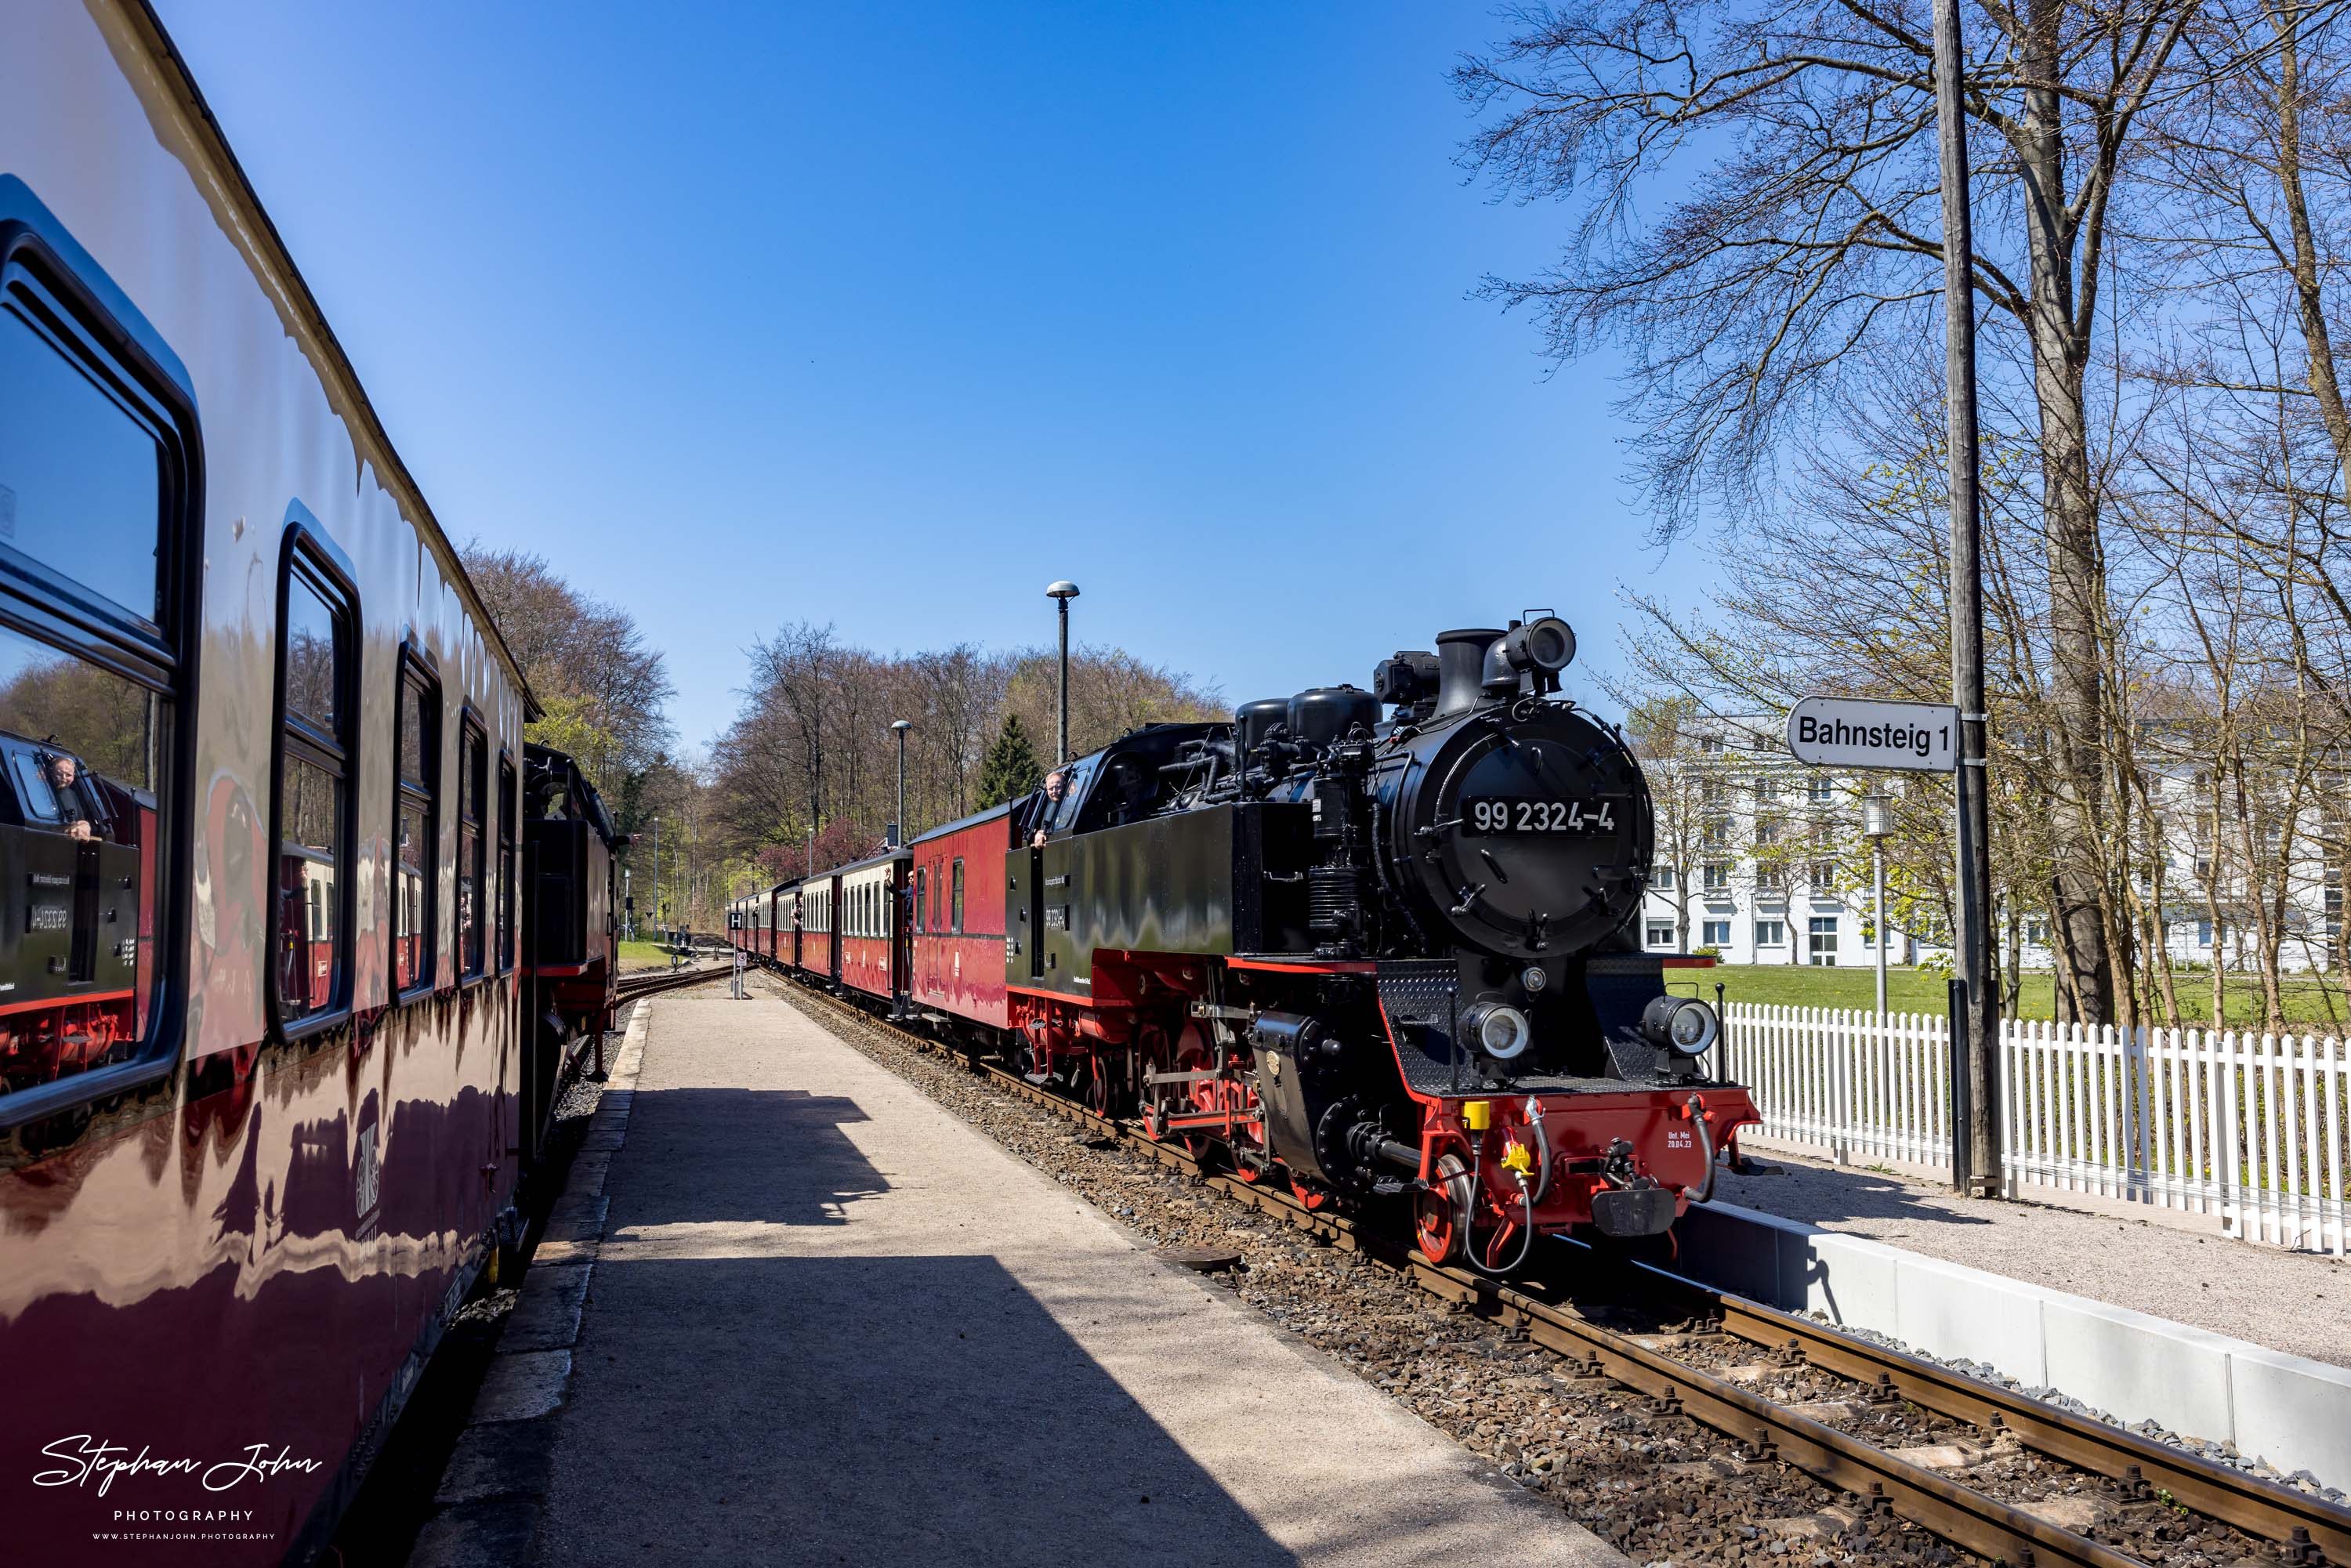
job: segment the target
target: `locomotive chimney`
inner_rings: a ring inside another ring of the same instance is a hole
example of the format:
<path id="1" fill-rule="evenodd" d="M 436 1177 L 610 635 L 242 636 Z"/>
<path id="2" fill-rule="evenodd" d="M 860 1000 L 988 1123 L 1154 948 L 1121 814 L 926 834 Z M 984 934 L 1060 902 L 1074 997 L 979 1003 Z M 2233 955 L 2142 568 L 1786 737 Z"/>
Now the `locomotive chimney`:
<path id="1" fill-rule="evenodd" d="M 1440 679 L 1435 716 L 1441 717 L 1474 708 L 1480 700 L 1488 648 L 1505 634 L 1498 629 L 1463 629 L 1440 632 L 1437 639 Z"/>

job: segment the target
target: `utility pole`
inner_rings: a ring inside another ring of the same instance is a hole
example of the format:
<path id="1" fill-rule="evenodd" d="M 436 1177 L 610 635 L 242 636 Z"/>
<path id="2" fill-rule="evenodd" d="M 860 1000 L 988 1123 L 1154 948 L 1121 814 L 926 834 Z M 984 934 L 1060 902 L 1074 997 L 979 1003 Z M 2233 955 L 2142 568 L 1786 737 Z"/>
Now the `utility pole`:
<path id="1" fill-rule="evenodd" d="M 654 833 L 653 896 L 656 935 L 661 935 L 664 919 L 660 870 L 660 819 L 657 814 L 653 820 Z"/>
<path id="2" fill-rule="evenodd" d="M 896 818 L 890 828 L 889 847 L 894 849 L 904 844 L 905 834 L 904 753 L 906 735 L 912 727 L 910 721 L 900 719 L 890 725 L 896 739 Z"/>
<path id="3" fill-rule="evenodd" d="M 2001 1186 L 1996 1068 L 1998 1019 L 1990 978 L 1991 862 L 1988 841 L 1986 705 L 1983 653 L 1975 327 L 1972 297 L 1972 243 L 1969 166 L 1961 94 L 1962 47 L 1957 0 L 1934 0 L 1935 78 L 1946 273 L 1947 420 L 1950 485 L 1952 700 L 1960 711 L 1955 781 L 1958 863 L 1957 1004 L 1953 1015 L 1954 1119 L 1953 1180 L 1958 1190 L 1976 1196 L 1995 1196 Z"/>
<path id="4" fill-rule="evenodd" d="M 1066 765 L 1070 759 L 1069 727 L 1069 601 L 1080 595 L 1079 586 L 1064 579 L 1052 583 L 1046 592 L 1057 601 L 1059 612 L 1060 649 L 1059 694 L 1057 703 L 1057 768 Z"/>

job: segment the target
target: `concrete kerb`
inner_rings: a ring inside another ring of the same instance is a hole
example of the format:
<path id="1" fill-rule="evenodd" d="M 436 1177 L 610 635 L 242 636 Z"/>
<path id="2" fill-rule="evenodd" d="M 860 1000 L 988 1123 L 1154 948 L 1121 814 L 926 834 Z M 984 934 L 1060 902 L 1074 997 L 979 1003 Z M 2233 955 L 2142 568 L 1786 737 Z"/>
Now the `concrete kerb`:
<path id="1" fill-rule="evenodd" d="M 605 1186 L 612 1157 L 623 1145 L 643 1057 L 651 1008 L 637 1004 L 580 1147 L 534 1252 L 513 1312 L 434 1496 L 434 1512 L 423 1528 L 410 1560 L 412 1568 L 508 1568 L 532 1556 L 551 1469 L 555 1416 L 568 1395 L 577 1337 L 610 1207 Z"/>
<path id="2" fill-rule="evenodd" d="M 2351 1487 L 2351 1371 L 2132 1311 L 1718 1201 L 1689 1211 L 1677 1269 L 1705 1282 L 1791 1312 L 1819 1312 L 1836 1323 L 1891 1337 L 1930 1357 L 1983 1362 L 2030 1388 L 2053 1388 L 2127 1422 L 2151 1420 L 2187 1437 L 2228 1444 L 2287 1475 L 2305 1469 L 2328 1487 Z"/>

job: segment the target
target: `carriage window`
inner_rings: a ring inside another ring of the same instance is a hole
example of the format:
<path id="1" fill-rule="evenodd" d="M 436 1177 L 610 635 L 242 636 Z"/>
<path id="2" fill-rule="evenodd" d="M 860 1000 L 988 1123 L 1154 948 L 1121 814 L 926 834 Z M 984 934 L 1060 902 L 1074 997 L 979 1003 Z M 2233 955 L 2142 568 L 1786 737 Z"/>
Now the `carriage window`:
<path id="1" fill-rule="evenodd" d="M 485 972 L 487 910 L 484 902 L 485 886 L 483 811 L 486 790 L 486 740 L 479 727 L 468 719 L 462 722 L 458 800 L 457 938 L 464 975 L 473 977 Z"/>
<path id="2" fill-rule="evenodd" d="M 497 856 L 495 873 L 498 965 L 500 971 L 511 970 L 515 959 L 513 911 L 516 873 L 515 869 L 514 820 L 516 793 L 516 777 L 511 761 L 502 754 L 498 768 L 497 825 Z"/>
<path id="3" fill-rule="evenodd" d="M 0 544 L 82 585 L 151 624 L 161 622 L 161 552 L 165 453 L 152 428 L 16 308 L 23 295 L 13 289 L 0 307 Z"/>
<path id="4" fill-rule="evenodd" d="M 22 876 L 15 964 L 7 971 L 16 1029 L 0 1040 L 0 1103 L 11 1093 L 133 1058 L 148 1029 L 157 950 L 157 791 L 169 745 L 170 704 L 160 693 L 19 633 L 0 627 L 0 745 L 5 747 L 5 779 L 0 779 L 0 820 L 10 796 L 30 828 L 11 849 Z M 71 1028 L 37 1026 L 44 1017 L 63 1024 L 69 1016 L 79 1020 Z M 229 850 L 250 852 L 259 831 Z M 84 872 L 95 898 L 83 897 Z"/>
<path id="5" fill-rule="evenodd" d="M 918 932 L 927 930 L 925 899 L 925 892 L 926 884 L 926 872 L 918 868 L 915 873 L 914 897 L 915 928 Z"/>
<path id="6" fill-rule="evenodd" d="M 277 978 L 281 1019 L 288 1024 L 340 1007 L 346 990 L 348 943 L 340 917 L 349 754 L 345 725 L 349 675 L 355 657 L 349 613 L 339 590 L 331 589 L 298 548 L 289 547 L 285 591 L 281 754 L 277 805 L 279 824 Z"/>
<path id="7" fill-rule="evenodd" d="M 167 797 L 176 656 L 164 598 L 187 492 L 172 412 L 107 345 L 121 340 L 111 323 L 84 318 L 41 280 L 36 248 L 12 249 L 0 263 L 0 821 L 21 820 L 29 829 L 6 846 L 12 887 L 0 911 L 12 928 L 0 974 L 8 1016 L 0 1035 L 0 1100 L 139 1058 L 152 1030 L 155 982 L 166 950 L 162 882 L 177 802 Z M 247 810 L 224 826 L 230 864 L 257 887 L 265 874 L 252 863 L 266 831 Z"/>
<path id="8" fill-rule="evenodd" d="M 395 990 L 407 991 L 431 981 L 434 967 L 433 937 L 437 833 L 434 810 L 438 771 L 439 701 L 424 673 L 411 662 L 404 662 L 398 710 L 398 764 L 394 876 L 393 965 Z"/>
<path id="9" fill-rule="evenodd" d="M 951 875 L 951 910 L 952 930 L 958 934 L 963 933 L 965 921 L 965 865 L 962 858 L 958 857 L 952 862 Z"/>

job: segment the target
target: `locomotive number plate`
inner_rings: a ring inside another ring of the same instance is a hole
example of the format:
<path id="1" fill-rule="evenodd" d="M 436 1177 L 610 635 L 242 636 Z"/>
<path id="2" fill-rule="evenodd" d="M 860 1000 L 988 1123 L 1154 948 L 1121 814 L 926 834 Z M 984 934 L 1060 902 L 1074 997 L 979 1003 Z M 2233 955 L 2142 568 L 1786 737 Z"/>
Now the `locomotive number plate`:
<path id="1" fill-rule="evenodd" d="M 1460 822 L 1472 834 L 1531 834 L 1613 831 L 1615 826 L 1610 800 L 1570 800 L 1498 798 L 1476 798 L 1463 800 Z"/>

